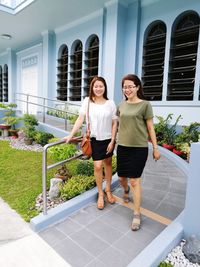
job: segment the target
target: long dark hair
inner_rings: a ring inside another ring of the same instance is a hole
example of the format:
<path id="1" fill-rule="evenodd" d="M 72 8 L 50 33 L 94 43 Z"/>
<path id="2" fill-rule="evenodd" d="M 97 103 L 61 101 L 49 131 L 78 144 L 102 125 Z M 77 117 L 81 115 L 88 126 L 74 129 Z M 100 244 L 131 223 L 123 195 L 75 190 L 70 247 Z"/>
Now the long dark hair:
<path id="1" fill-rule="evenodd" d="M 98 81 L 100 81 L 104 84 L 105 90 L 103 95 L 104 99 L 108 100 L 107 93 L 107 86 L 106 82 L 104 78 L 100 76 L 95 76 L 92 80 L 90 84 L 89 97 L 89 98 L 93 103 L 94 101 L 94 99 L 95 95 L 93 91 L 93 87 L 95 82 Z"/>
<path id="2" fill-rule="evenodd" d="M 143 89 L 141 81 L 138 77 L 139 76 L 137 76 L 133 74 L 129 74 L 125 76 L 124 76 L 122 80 L 122 89 L 124 85 L 124 82 L 127 80 L 134 82 L 135 85 L 138 86 L 139 86 L 139 91 L 138 89 L 137 94 L 138 98 L 143 99 L 145 99 L 143 91 Z M 127 101 L 127 97 L 125 95 L 125 97 Z"/>

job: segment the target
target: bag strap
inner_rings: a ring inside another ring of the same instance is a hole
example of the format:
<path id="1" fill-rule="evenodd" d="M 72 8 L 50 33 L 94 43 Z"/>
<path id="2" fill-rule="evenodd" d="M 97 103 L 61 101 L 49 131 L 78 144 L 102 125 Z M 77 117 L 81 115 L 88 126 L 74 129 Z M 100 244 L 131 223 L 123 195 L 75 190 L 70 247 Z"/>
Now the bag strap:
<path id="1" fill-rule="evenodd" d="M 86 131 L 87 135 L 90 136 L 90 126 L 89 115 L 89 111 L 90 99 L 88 96 L 88 102 L 86 114 L 86 120 L 87 124 L 86 122 L 87 125 L 86 128 L 87 126 Z"/>

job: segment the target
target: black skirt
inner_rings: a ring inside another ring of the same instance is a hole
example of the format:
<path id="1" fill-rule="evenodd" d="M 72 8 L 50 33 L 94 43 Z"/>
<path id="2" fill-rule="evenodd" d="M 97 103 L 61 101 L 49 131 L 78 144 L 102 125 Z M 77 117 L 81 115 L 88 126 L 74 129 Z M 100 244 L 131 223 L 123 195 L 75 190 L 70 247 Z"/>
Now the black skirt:
<path id="1" fill-rule="evenodd" d="M 145 166 L 148 155 L 148 147 L 126 147 L 124 146 L 118 145 L 117 150 L 117 172 L 119 177 L 136 178 L 137 178 L 141 177 L 143 170 Z"/>
<path id="2" fill-rule="evenodd" d="M 92 137 L 91 139 L 92 153 L 92 159 L 95 160 L 102 160 L 106 158 L 112 157 L 113 153 L 113 152 L 106 154 L 107 152 L 107 147 L 108 145 L 111 141 L 111 139 L 103 140 L 99 141 Z"/>

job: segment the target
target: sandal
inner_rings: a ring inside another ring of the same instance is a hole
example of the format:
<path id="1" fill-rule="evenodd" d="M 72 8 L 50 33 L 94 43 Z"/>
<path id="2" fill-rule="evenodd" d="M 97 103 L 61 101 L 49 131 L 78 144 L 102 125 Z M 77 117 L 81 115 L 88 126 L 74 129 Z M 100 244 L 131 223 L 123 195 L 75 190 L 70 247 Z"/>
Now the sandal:
<path id="1" fill-rule="evenodd" d="M 138 231 L 140 229 L 141 223 L 141 215 L 139 214 L 134 214 L 133 221 L 132 220 L 131 230 L 134 231 Z"/>
<path id="2" fill-rule="evenodd" d="M 103 210 L 104 208 L 104 195 L 102 194 L 98 194 L 97 207 L 99 210 Z"/>
<path id="3" fill-rule="evenodd" d="M 129 185 L 127 190 L 124 190 L 123 200 L 126 204 L 127 203 L 130 201 L 129 195 L 130 189 Z"/>
<path id="4" fill-rule="evenodd" d="M 116 201 L 113 195 L 110 190 L 109 190 L 105 191 L 105 192 L 107 199 L 108 203 L 113 204 L 116 202 Z"/>

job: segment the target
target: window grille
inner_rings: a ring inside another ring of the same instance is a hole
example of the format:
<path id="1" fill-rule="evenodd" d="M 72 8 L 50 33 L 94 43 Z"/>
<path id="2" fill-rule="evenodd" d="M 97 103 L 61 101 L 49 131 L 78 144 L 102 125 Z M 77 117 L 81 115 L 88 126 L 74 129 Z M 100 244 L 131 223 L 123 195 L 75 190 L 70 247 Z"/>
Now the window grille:
<path id="1" fill-rule="evenodd" d="M 70 57 L 71 57 L 70 70 L 70 79 L 69 77 L 70 86 L 69 91 L 70 89 L 70 95 L 69 97 L 70 101 L 81 101 L 81 92 L 82 74 L 82 45 L 81 41 L 78 41 L 75 47 L 74 52 Z"/>
<path id="2" fill-rule="evenodd" d="M 8 102 L 8 66 L 6 65 L 4 65 L 3 74 L 3 102 Z"/>
<path id="3" fill-rule="evenodd" d="M 91 81 L 94 76 L 98 75 L 98 71 L 99 55 L 99 39 L 97 36 L 93 36 L 93 37 L 90 41 L 87 52 L 86 50 L 85 53 L 85 58 L 84 62 L 85 66 L 84 73 L 84 93 L 83 97 L 88 96 L 89 94 L 89 86 Z"/>
<path id="4" fill-rule="evenodd" d="M 0 102 L 4 101 L 3 100 L 3 73 L 1 65 L 0 67 Z"/>
<path id="5" fill-rule="evenodd" d="M 65 44 L 62 49 L 61 54 L 57 61 L 57 98 L 58 100 L 67 101 L 67 95 L 68 97 L 67 91 L 68 73 L 68 48 Z"/>
<path id="6" fill-rule="evenodd" d="M 199 29 L 199 16 L 194 12 L 189 12 L 176 19 L 174 25 L 171 40 L 170 57 L 168 79 L 168 87 L 167 100 L 171 101 L 178 100 L 185 100 L 183 101 L 193 100 L 194 91 L 194 87 L 196 67 L 196 63 L 198 43 Z"/>
<path id="7" fill-rule="evenodd" d="M 164 23 L 159 21 L 160 22 L 153 23 L 153 25 L 147 28 L 147 34 L 145 42 L 144 40 L 143 53 L 142 78 L 144 94 L 147 100 L 155 101 L 162 100 L 163 77 L 164 69 L 165 50 L 166 40 L 166 27 Z"/>

